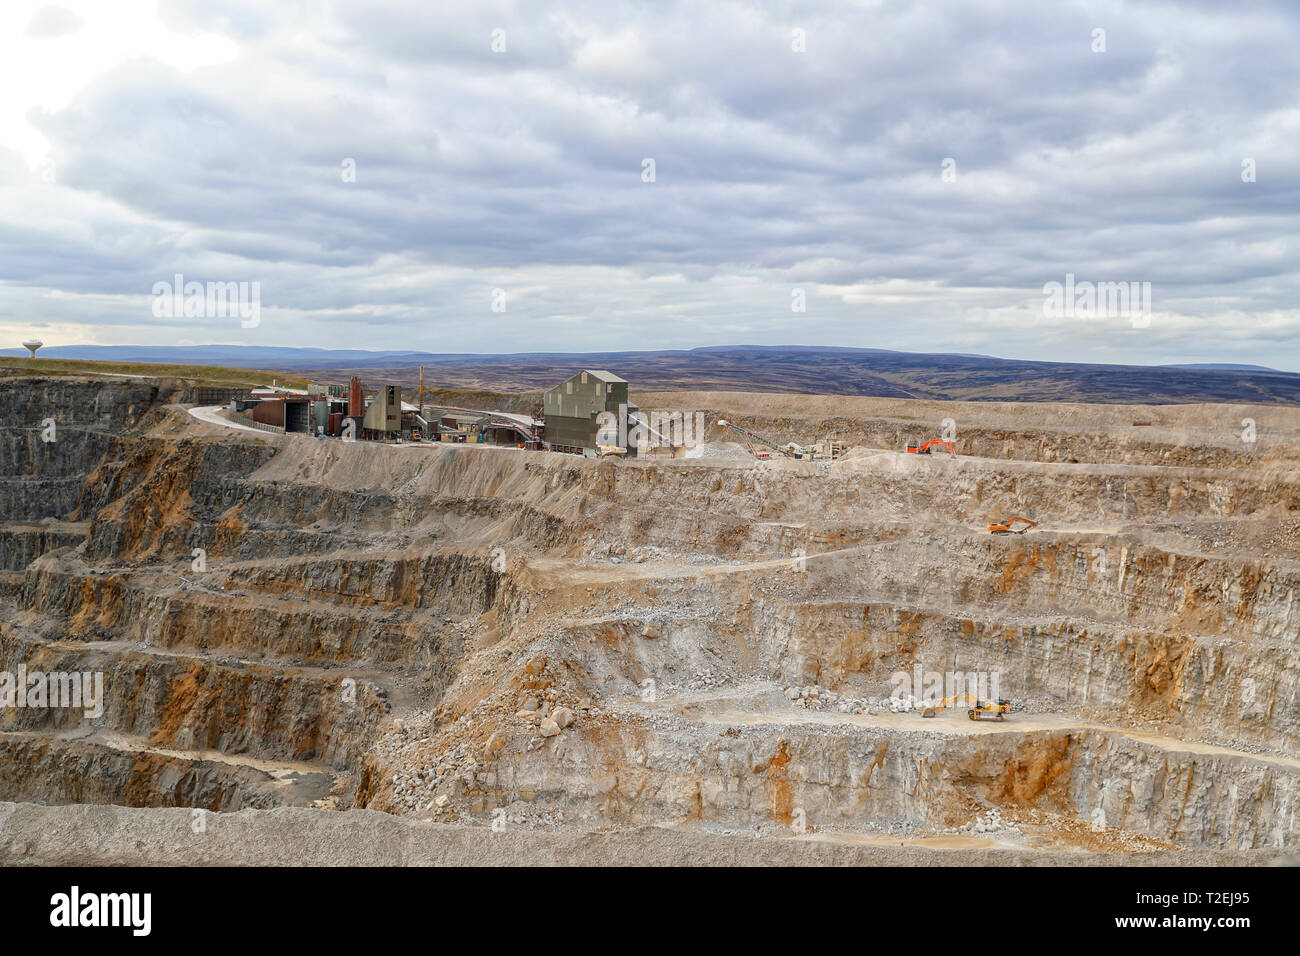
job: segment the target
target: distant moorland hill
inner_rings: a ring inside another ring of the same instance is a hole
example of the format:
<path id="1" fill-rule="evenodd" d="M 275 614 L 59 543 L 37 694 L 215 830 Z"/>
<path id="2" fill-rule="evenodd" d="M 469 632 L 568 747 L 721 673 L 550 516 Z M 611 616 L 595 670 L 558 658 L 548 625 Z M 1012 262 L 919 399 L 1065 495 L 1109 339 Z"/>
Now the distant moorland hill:
<path id="1" fill-rule="evenodd" d="M 874 349 L 786 346 L 729 346 L 678 350 L 581 353 L 458 354 L 216 345 L 181 347 L 88 346 L 47 347 L 40 352 L 43 358 L 280 369 L 325 381 L 341 381 L 356 373 L 370 384 L 390 381 L 413 386 L 423 364 L 428 387 L 513 392 L 545 389 L 583 368 L 607 369 L 629 380 L 637 390 L 728 390 L 821 393 L 945 400 L 1061 401 L 1103 403 L 1191 403 L 1200 402 L 1300 404 L 1300 375 L 1256 366 L 1211 365 L 1149 366 L 1023 361 L 976 355 L 913 353 Z M 22 355 L 22 350 L 0 350 L 0 354 Z"/>

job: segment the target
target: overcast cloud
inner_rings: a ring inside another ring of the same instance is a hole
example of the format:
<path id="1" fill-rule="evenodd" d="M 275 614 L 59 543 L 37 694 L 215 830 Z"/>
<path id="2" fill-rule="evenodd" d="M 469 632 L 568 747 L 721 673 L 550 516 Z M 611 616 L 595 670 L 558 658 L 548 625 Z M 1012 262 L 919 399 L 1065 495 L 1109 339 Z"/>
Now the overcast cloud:
<path id="1" fill-rule="evenodd" d="M 585 3 L 395 0 L 193 0 L 9 3 L 0 10 L 0 338 L 7 347 L 33 334 L 50 344 L 254 344 L 497 352 L 655 348 L 726 344 L 823 344 L 1110 362 L 1249 362 L 1300 371 L 1300 6 L 1269 4 L 1075 2 Z M 154 318 L 149 290 L 178 272 L 191 280 L 260 282 L 262 322 L 254 329 L 230 319 Z M 1044 282 L 1078 280 L 1151 282 L 1154 305 L 1148 328 L 1124 318 L 1044 318 Z M 793 290 L 805 290 L 807 312 L 792 312 Z M 493 289 L 505 290 L 505 312 L 492 312 Z M 643 182 L 644 159 L 654 159 L 655 182 Z"/>

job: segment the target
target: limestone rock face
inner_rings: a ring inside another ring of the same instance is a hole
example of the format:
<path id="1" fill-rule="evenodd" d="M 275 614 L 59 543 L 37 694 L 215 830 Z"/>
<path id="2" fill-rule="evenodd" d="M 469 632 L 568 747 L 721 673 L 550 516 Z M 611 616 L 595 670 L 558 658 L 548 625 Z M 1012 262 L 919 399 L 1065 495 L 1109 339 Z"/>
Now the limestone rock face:
<path id="1" fill-rule="evenodd" d="M 0 387 L 0 450 L 0 672 L 97 673 L 104 683 L 101 712 L 44 704 L 0 708 L 0 800 L 231 810 L 280 806 L 361 807 L 455 823 L 537 829 L 661 824 L 861 832 L 977 833 L 1096 849 L 1166 846 L 1235 851 L 1298 845 L 1294 808 L 1300 800 L 1300 570 L 1300 411 L 1241 406 L 1227 415 L 1268 421 L 1269 445 L 1247 450 L 1217 423 L 1223 409 L 1126 409 L 923 403 L 907 419 L 784 416 L 775 398 L 758 429 L 789 442 L 832 427 L 855 435 L 856 453 L 836 462 L 602 459 L 449 445 L 423 449 L 230 431 L 189 417 L 185 382 L 8 379 Z M 927 713 L 919 679 L 968 675 L 1016 705 L 1004 722 L 969 721 L 964 702 Z M 961 422 L 958 458 L 898 454 L 919 424 L 951 415 Z M 1028 514 L 1040 523 L 1027 535 L 990 536 L 988 520 Z M 1158 423 L 1135 435 L 1132 419 Z"/>

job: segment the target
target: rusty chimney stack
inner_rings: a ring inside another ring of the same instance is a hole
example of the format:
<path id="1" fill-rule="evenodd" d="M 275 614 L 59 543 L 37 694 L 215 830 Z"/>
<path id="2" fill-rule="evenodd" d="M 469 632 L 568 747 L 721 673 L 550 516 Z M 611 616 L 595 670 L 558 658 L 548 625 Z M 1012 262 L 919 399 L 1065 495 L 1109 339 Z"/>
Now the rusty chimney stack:
<path id="1" fill-rule="evenodd" d="M 349 388 L 349 416 L 355 417 L 359 417 L 364 414 L 364 410 L 362 402 L 362 391 L 361 380 L 355 376 L 351 378 Z"/>

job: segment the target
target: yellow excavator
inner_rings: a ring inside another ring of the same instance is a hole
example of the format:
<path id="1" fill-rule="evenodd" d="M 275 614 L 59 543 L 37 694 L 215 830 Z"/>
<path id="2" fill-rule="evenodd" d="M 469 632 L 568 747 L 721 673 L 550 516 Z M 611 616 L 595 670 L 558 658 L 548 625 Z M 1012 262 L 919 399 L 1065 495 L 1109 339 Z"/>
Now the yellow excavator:
<path id="1" fill-rule="evenodd" d="M 971 705 L 967 712 L 969 720 L 991 719 L 1004 720 L 1006 715 L 1012 711 L 1013 707 L 1011 700 L 1000 698 L 993 700 L 982 699 L 968 693 L 961 693 L 936 702 L 922 703 L 920 717 L 936 717 L 940 711 L 961 701 Z"/>
<path id="2" fill-rule="evenodd" d="M 1018 516 L 1007 519 L 998 520 L 986 527 L 988 531 L 995 534 L 1023 534 L 1031 528 L 1036 526 L 1037 522 Z M 1025 527 L 1015 530 L 1012 526 L 1018 523 L 1023 523 Z"/>

